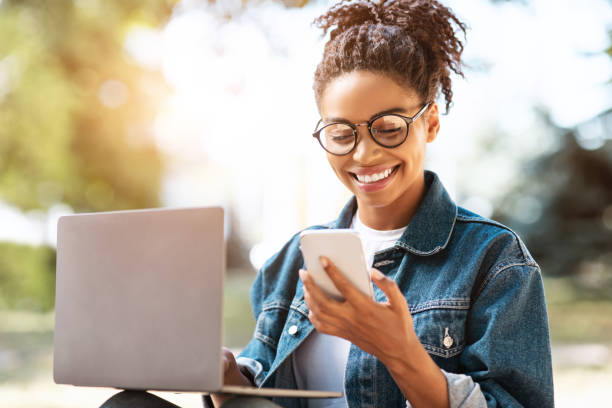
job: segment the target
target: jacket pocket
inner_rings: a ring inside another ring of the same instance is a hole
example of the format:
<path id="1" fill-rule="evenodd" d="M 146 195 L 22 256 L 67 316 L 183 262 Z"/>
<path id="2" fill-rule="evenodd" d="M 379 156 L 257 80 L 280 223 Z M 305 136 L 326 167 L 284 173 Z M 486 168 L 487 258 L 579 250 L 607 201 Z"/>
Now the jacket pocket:
<path id="1" fill-rule="evenodd" d="M 282 301 L 274 301 L 262 305 L 262 310 L 257 319 L 255 329 L 255 338 L 275 350 L 277 349 L 278 343 L 289 309 L 289 304 Z"/>
<path id="2" fill-rule="evenodd" d="M 423 346 L 441 368 L 453 371 L 458 363 L 456 357 L 464 350 L 466 335 L 466 323 L 470 302 L 469 298 L 435 300 L 415 305 L 411 310 L 415 331 Z"/>

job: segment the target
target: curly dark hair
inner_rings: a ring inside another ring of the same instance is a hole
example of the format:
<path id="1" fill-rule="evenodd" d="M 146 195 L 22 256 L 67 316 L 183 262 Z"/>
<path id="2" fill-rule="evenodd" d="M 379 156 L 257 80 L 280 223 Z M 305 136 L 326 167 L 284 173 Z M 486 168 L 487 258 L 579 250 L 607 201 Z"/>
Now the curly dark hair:
<path id="1" fill-rule="evenodd" d="M 330 40 L 326 43 L 322 60 L 315 71 L 314 88 L 317 105 L 329 81 L 343 74 L 358 70 L 364 70 L 385 74 L 397 81 L 401 85 L 414 89 L 424 101 L 434 101 L 441 91 L 445 98 L 447 113 L 451 105 L 453 93 L 451 87 L 450 70 L 463 77 L 461 56 L 464 46 L 456 36 L 460 29 L 465 39 L 466 26 L 454 15 L 452 11 L 435 0 L 380 0 L 376 2 L 365 0 L 342 0 L 314 21 L 315 25 L 322 29 L 325 33 L 330 32 Z"/>

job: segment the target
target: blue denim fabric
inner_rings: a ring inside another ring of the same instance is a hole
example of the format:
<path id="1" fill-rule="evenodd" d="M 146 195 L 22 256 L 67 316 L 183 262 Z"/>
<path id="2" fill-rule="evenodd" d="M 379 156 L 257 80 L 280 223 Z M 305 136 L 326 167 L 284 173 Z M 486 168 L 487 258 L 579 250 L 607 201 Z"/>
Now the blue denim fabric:
<path id="1" fill-rule="evenodd" d="M 425 172 L 427 192 L 417 212 L 396 245 L 375 255 L 374 266 L 396 282 L 404 294 L 410 307 L 416 333 L 424 347 L 446 376 L 451 407 L 515 407 L 520 406 L 553 407 L 552 369 L 547 314 L 540 270 L 521 240 L 509 228 L 456 206 L 434 172 Z M 296 388 L 290 355 L 314 328 L 309 320 L 298 271 L 304 264 L 299 247 L 299 234 L 297 234 L 261 268 L 251 289 L 251 303 L 256 322 L 255 335 L 238 358 L 238 362 L 250 370 L 258 387 Z M 375 357 L 352 345 L 345 373 L 345 393 L 349 407 L 406 407 L 405 398 L 384 365 Z M 347 228 L 357 207 L 354 196 L 335 222 L 311 228 Z M 288 407 L 305 406 L 302 400 L 276 399 L 277 404 Z M 375 297 L 379 302 L 385 299 L 384 292 L 375 287 Z"/>

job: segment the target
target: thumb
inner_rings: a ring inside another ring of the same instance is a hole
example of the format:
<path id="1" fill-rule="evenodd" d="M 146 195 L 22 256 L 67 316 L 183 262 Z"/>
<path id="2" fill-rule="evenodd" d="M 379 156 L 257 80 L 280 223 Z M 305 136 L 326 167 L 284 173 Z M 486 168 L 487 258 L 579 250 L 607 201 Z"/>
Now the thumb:
<path id="1" fill-rule="evenodd" d="M 405 303 L 405 299 L 399 288 L 395 282 L 391 279 L 386 276 L 376 268 L 372 268 L 371 276 L 373 281 L 377 286 L 380 289 L 384 292 L 391 307 Z"/>
<path id="2" fill-rule="evenodd" d="M 236 365 L 235 358 L 232 352 L 228 349 L 224 347 L 223 347 L 222 351 L 223 357 L 223 371 L 226 372 Z"/>

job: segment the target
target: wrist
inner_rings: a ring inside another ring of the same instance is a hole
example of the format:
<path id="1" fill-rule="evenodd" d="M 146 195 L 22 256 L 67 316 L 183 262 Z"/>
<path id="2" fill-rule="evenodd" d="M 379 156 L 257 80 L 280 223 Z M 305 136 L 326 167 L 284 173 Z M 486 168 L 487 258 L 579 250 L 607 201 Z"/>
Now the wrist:
<path id="1" fill-rule="evenodd" d="M 410 402 L 413 407 L 448 407 L 448 391 L 446 379 L 443 373 L 424 348 L 420 342 L 418 344 L 409 348 L 407 352 L 400 357 L 388 361 L 385 365 L 389 371 L 392 377 L 401 390 L 405 398 Z"/>
<path id="2" fill-rule="evenodd" d="M 432 361 L 427 352 L 421 344 L 418 341 L 417 344 L 402 349 L 403 353 L 387 356 L 384 361 L 382 361 L 392 375 L 395 374 L 402 377 L 407 376 L 411 376 L 419 374 L 423 368 L 427 366 L 428 360 Z"/>

